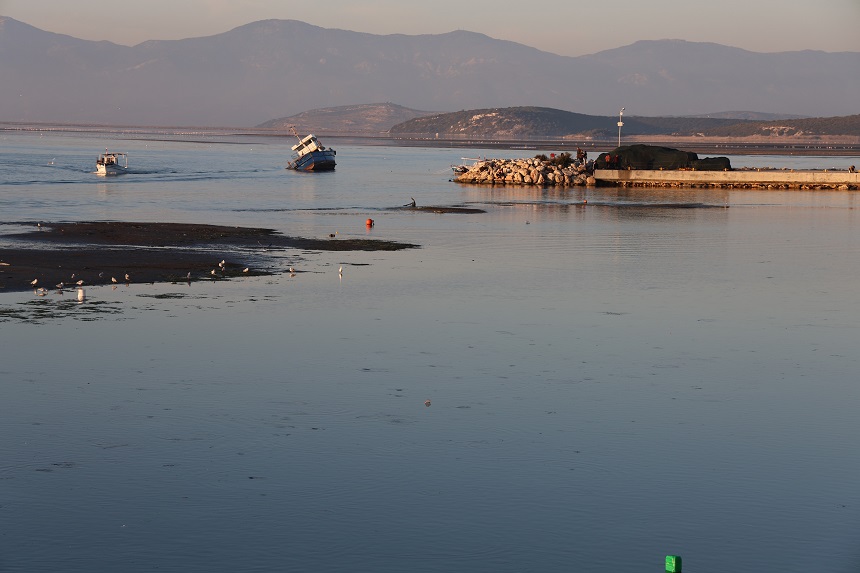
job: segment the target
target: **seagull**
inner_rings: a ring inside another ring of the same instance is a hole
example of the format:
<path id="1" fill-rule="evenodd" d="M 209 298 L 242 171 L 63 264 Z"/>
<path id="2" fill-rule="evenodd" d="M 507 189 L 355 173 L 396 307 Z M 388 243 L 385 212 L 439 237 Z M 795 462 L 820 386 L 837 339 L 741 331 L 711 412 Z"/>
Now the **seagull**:
<path id="1" fill-rule="evenodd" d="M 38 279 L 34 279 L 30 284 L 33 286 L 34 286 L 38 283 Z"/>
<path id="2" fill-rule="evenodd" d="M 341 265 L 339 268 L 339 274 L 342 275 L 343 271 L 343 269 Z"/>
<path id="3" fill-rule="evenodd" d="M 56 288 L 61 289 L 65 288 L 64 287 L 64 283 L 62 282 L 61 282 L 56 285 Z"/>
<path id="4" fill-rule="evenodd" d="M 80 286 L 84 284 L 84 281 L 82 280 L 78 280 L 76 283 L 76 285 Z"/>
<path id="5" fill-rule="evenodd" d="M 125 275 L 125 279 L 127 283 L 128 282 L 130 281 L 130 276 L 127 272 Z"/>
<path id="6" fill-rule="evenodd" d="M 227 261 L 223 260 L 217 265 L 223 269 L 225 266 Z"/>
<path id="7" fill-rule="evenodd" d="M 38 295 L 39 296 L 44 296 L 48 293 L 47 289 L 43 288 L 40 287 L 40 288 L 34 290 L 34 293 Z"/>
<path id="8" fill-rule="evenodd" d="M 424 404 L 426 407 L 430 407 L 431 405 L 431 401 L 430 399 L 426 399 L 424 402 Z"/>
<path id="9" fill-rule="evenodd" d="M 245 267 L 247 268 L 244 268 L 242 272 L 244 273 L 248 273 L 249 272 L 249 268 Z"/>
<path id="10" fill-rule="evenodd" d="M 191 272 L 188 272 L 186 278 L 186 279 L 190 281 L 191 279 Z"/>
<path id="11" fill-rule="evenodd" d="M 289 271 L 291 274 L 295 274 L 295 270 L 291 265 L 289 268 Z"/>
<path id="12" fill-rule="evenodd" d="M 116 283 L 118 282 L 116 278 L 115 277 L 111 277 L 111 281 L 112 283 Z"/>
<path id="13" fill-rule="evenodd" d="M 215 269 L 211 270 L 211 275 L 214 276 L 216 275 L 216 271 L 214 270 Z"/>

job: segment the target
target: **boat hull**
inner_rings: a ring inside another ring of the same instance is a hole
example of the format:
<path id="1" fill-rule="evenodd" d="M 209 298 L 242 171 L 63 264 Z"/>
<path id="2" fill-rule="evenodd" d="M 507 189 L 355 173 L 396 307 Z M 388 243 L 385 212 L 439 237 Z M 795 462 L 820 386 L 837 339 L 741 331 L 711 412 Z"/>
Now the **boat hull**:
<path id="1" fill-rule="evenodd" d="M 335 156 L 335 150 L 326 149 L 309 152 L 295 159 L 289 163 L 288 168 L 300 171 L 328 171 L 334 169 L 336 165 Z"/>
<path id="2" fill-rule="evenodd" d="M 100 175 L 116 175 L 125 173 L 128 171 L 127 168 L 117 165 L 109 165 L 97 164 L 96 169 L 96 173 Z"/>

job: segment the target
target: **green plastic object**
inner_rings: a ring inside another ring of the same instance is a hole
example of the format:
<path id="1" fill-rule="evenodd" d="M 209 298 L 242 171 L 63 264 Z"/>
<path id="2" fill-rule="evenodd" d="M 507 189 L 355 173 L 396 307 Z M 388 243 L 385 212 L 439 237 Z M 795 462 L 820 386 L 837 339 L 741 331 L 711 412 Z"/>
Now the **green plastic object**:
<path id="1" fill-rule="evenodd" d="M 680 556 L 671 555 L 667 555 L 665 559 L 665 569 L 666 573 L 682 573 L 682 560 Z"/>

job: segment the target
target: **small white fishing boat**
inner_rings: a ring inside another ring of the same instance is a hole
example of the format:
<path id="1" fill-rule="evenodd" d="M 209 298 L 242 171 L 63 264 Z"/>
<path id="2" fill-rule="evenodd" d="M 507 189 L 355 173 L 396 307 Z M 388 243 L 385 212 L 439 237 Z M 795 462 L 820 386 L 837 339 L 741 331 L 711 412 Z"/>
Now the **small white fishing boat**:
<path id="1" fill-rule="evenodd" d="M 110 152 L 106 149 L 104 153 L 99 156 L 96 162 L 96 173 L 100 175 L 116 175 L 128 172 L 128 157 L 126 153 L 118 152 Z"/>

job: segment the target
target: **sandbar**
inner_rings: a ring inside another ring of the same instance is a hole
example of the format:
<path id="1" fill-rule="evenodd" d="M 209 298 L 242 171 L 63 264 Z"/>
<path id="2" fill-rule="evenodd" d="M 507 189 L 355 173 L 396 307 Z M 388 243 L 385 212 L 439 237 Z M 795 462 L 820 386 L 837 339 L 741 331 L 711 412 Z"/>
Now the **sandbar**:
<path id="1" fill-rule="evenodd" d="M 63 222 L 44 223 L 32 230 L 2 236 L 3 244 L 0 248 L 0 292 L 24 291 L 40 287 L 53 289 L 62 283 L 65 288 L 75 287 L 78 281 L 91 285 L 133 282 L 140 283 L 221 280 L 239 276 L 276 274 L 284 272 L 284 250 L 309 251 L 392 251 L 420 247 L 414 244 L 363 238 L 310 238 L 286 236 L 272 229 L 196 224 L 152 222 Z"/>

